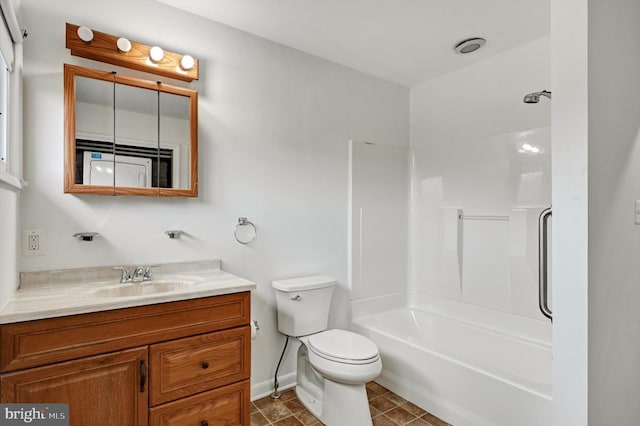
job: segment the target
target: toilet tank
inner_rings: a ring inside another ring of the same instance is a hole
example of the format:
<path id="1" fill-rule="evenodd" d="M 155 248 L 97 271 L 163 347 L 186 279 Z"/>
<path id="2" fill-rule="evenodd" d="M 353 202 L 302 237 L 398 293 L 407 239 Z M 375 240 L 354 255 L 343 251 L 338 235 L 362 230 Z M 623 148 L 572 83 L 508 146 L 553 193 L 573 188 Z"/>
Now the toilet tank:
<path id="1" fill-rule="evenodd" d="M 278 328 L 280 332 L 288 336 L 297 337 L 316 333 L 327 329 L 330 304 L 333 291 L 336 284 L 335 278 L 325 275 L 316 275 L 284 280 L 273 281 L 272 285 L 276 292 L 276 298 L 278 317 Z"/>

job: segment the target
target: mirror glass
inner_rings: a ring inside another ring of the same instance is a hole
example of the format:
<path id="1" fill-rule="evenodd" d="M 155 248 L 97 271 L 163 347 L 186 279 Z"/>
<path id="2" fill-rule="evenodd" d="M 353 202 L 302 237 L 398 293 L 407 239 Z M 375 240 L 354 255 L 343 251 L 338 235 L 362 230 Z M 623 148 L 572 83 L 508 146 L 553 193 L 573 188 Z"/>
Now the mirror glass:
<path id="1" fill-rule="evenodd" d="M 149 188 L 157 188 L 157 178 L 154 178 L 154 163 L 157 163 L 158 151 L 158 92 L 138 87 L 120 84 L 115 84 L 115 91 L 115 186 L 120 187 Z"/>
<path id="2" fill-rule="evenodd" d="M 190 150 L 189 98 L 175 94 L 162 92 L 159 97 L 160 123 L 159 153 L 160 163 L 159 188 L 180 188 L 184 189 L 190 187 L 190 170 L 189 166 Z"/>
<path id="3" fill-rule="evenodd" d="M 65 65 L 65 125 L 66 131 L 65 192 L 118 195 L 197 196 L 197 92 L 191 90 L 69 65 Z M 69 170 L 71 163 L 74 170 Z"/>
<path id="4" fill-rule="evenodd" d="M 114 172 L 113 152 L 114 136 L 114 83 L 109 81 L 97 80 L 84 77 L 76 77 L 76 97 L 75 101 L 76 123 L 75 136 L 76 140 L 75 183 L 80 184 L 91 181 L 93 185 L 114 187 Z"/>

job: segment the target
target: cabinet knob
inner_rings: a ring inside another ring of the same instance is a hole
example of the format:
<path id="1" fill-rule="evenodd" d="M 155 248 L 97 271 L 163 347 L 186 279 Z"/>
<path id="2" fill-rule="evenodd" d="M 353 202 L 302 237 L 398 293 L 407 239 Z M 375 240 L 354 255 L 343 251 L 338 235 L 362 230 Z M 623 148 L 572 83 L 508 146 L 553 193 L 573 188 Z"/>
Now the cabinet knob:
<path id="1" fill-rule="evenodd" d="M 203 361 L 201 365 L 203 369 L 207 369 L 209 367 L 209 363 L 207 361 Z M 203 424 L 203 426 L 205 426 L 207 425 L 204 425 L 204 421 Z"/>
<path id="2" fill-rule="evenodd" d="M 207 420 L 203 420 L 201 423 L 201 426 L 209 426 L 209 424 Z"/>

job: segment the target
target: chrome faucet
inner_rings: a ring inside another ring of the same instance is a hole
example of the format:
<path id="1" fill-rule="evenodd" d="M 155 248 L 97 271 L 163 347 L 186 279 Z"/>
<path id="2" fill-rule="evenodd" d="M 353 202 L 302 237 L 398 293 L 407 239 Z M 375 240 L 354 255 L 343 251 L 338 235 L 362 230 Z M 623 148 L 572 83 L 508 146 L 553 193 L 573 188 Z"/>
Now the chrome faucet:
<path id="1" fill-rule="evenodd" d="M 134 272 L 132 276 L 132 282 L 143 281 L 148 281 L 153 280 L 153 276 L 151 268 L 151 266 L 146 266 L 148 267 L 136 267 Z M 141 278 L 139 280 L 135 279 L 137 278 Z"/>
<path id="2" fill-rule="evenodd" d="M 132 282 L 132 277 L 129 271 L 126 267 L 116 266 L 111 269 L 117 270 L 121 270 L 122 272 L 120 283 L 127 283 Z"/>
<path id="3" fill-rule="evenodd" d="M 122 272 L 120 283 L 127 283 L 145 281 L 149 281 L 153 280 L 153 274 L 151 268 L 158 265 L 154 265 L 150 266 L 142 267 L 140 266 L 135 268 L 135 269 L 132 275 L 126 267 L 116 266 L 111 269 L 117 270 L 121 270 Z"/>

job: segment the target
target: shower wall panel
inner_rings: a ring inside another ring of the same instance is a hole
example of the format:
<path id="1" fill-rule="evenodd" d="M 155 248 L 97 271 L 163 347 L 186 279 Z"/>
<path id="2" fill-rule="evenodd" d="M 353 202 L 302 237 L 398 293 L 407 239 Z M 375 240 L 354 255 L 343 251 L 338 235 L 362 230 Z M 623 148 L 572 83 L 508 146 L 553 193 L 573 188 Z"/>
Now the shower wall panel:
<path id="1" fill-rule="evenodd" d="M 544 97 L 538 104 L 526 104 L 522 101 L 524 94 L 550 88 L 549 37 L 542 37 L 517 48 L 482 60 L 411 89 L 411 146 L 412 156 L 409 237 L 409 292 L 415 295 L 433 296 L 466 306 L 495 310 L 544 321 L 537 308 L 538 264 L 538 214 L 551 203 L 551 162 L 550 101 Z M 448 221 L 441 219 L 456 210 Z M 456 229 L 455 238 L 451 237 L 450 229 Z M 453 252 L 457 262 L 449 261 Z"/>
<path id="2" fill-rule="evenodd" d="M 408 150 L 376 143 L 351 141 L 349 160 L 349 231 L 351 292 L 350 297 L 352 301 L 406 292 L 407 287 L 409 177 L 409 157 Z"/>

